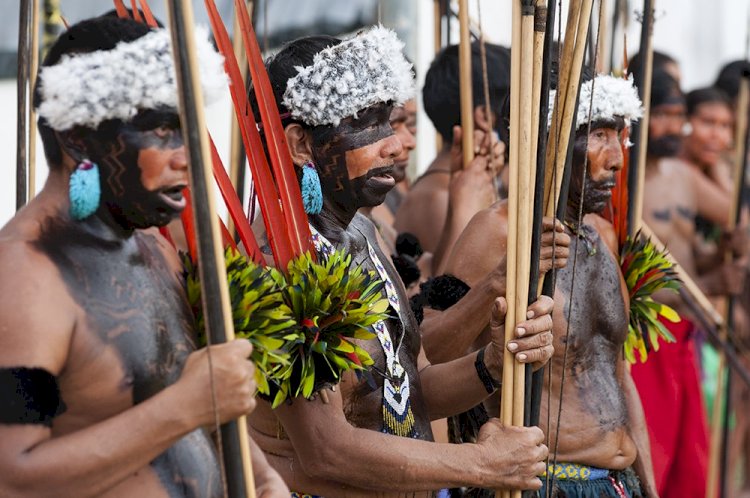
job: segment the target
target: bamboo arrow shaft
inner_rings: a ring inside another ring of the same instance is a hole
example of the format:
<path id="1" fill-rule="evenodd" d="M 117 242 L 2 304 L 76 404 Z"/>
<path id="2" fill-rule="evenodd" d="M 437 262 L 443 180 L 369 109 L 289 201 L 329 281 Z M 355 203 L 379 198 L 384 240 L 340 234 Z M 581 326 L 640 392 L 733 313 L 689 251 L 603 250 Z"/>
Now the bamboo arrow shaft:
<path id="1" fill-rule="evenodd" d="M 474 127 L 473 110 L 472 67 L 472 51 L 470 34 L 468 0 L 459 0 L 459 22 L 460 32 L 459 55 L 460 108 L 461 113 L 463 167 L 466 168 L 474 158 L 474 140 L 473 133 Z"/>
<path id="2" fill-rule="evenodd" d="M 196 52 L 194 44 L 192 7 L 189 0 L 167 1 L 169 10 L 178 87 L 182 128 L 187 148 L 199 263 L 201 270 L 201 292 L 208 334 L 213 344 L 234 340 L 231 311 L 220 231 L 214 207 L 211 170 L 209 166 L 211 159 L 208 136 L 205 121 Z M 227 476 L 226 483 L 230 498 L 255 497 L 249 442 L 244 416 L 221 427 L 222 449 Z"/>

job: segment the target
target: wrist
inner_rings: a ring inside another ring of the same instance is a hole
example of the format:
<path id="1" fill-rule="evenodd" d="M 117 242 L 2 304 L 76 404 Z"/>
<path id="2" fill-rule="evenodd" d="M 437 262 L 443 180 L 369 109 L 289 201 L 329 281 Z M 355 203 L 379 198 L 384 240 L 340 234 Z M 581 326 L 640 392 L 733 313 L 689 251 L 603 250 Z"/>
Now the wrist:
<path id="1" fill-rule="evenodd" d="M 475 369 L 480 380 L 489 394 L 491 394 L 501 386 L 502 370 L 502 355 L 495 355 L 495 348 L 490 345 L 490 347 L 484 347 L 478 351 L 475 361 Z"/>

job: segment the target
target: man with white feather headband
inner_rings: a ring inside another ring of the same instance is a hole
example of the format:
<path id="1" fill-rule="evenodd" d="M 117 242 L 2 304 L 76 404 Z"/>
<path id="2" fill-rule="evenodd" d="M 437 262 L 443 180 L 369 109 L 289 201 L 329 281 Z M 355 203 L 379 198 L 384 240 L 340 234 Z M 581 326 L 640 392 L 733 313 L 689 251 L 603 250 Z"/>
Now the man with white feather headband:
<path id="1" fill-rule="evenodd" d="M 273 410 L 262 401 L 250 419 L 252 435 L 297 496 L 432 496 L 444 487 L 483 486 L 499 489 L 538 489 L 546 451 L 539 428 L 503 427 L 496 418 L 483 426 L 477 444 L 455 445 L 433 443 L 430 421 L 459 412 L 480 402 L 496 390 L 502 373 L 504 300 L 493 298 L 492 343 L 485 348 L 444 364 L 430 365 L 421 346 L 419 329 L 398 275 L 383 251 L 374 225 L 357 210 L 380 204 L 395 183 L 391 172 L 403 146 L 389 125 L 390 109 L 412 97 L 413 74 L 401 51 L 403 46 L 392 31 L 377 26 L 346 40 L 317 35 L 289 43 L 266 64 L 294 164 L 302 181 L 302 195 L 312 229 L 315 248 L 321 254 L 340 248 L 350 253 L 355 264 L 378 274 L 384 282 L 384 295 L 390 303 L 390 318 L 373 325 L 377 338 L 358 342 L 376 362 L 367 373 L 346 373 L 337 386 L 310 400 L 297 400 Z M 514 352 L 520 360 L 539 366 L 551 357 L 551 300 L 546 297 L 531 305 L 534 317 L 522 323 Z"/>
<path id="2" fill-rule="evenodd" d="M 612 225 L 601 216 L 611 198 L 616 174 L 623 166 L 623 151 L 628 145 L 624 131 L 642 115 L 641 103 L 631 80 L 602 75 L 593 78 L 585 71 L 576 119 L 571 178 L 564 222 L 565 230 L 574 240 L 567 266 L 557 272 L 553 315 L 554 355 L 548 367 L 552 372 L 545 379 L 540 418 L 550 449 L 548 467 L 543 475 L 542 497 L 571 498 L 622 498 L 657 497 L 650 454 L 648 435 L 640 400 L 622 353 L 628 331 L 630 296 L 620 268 L 618 240 Z M 507 204 L 502 200 L 474 217 L 457 243 L 448 263 L 448 270 L 471 286 L 504 258 L 507 233 Z M 497 412 L 499 402 L 494 400 L 483 407 L 490 416 Z M 488 339 L 479 339 L 475 346 L 480 348 Z M 553 91 L 550 98 L 550 117 L 554 100 Z M 479 492 L 471 496 L 492 496 Z"/>
<path id="3" fill-rule="evenodd" d="M 50 174 L 42 191 L 0 231 L 0 441 L 0 496 L 69 496 L 206 498 L 223 496 L 216 449 L 205 427 L 244 415 L 253 410 L 255 385 L 248 341 L 240 340 L 212 347 L 213 384 L 206 349 L 195 351 L 194 321 L 184 290 L 181 262 L 173 249 L 154 227 L 163 227 L 186 207 L 181 191 L 187 184 L 187 164 L 177 108 L 177 93 L 169 32 L 107 14 L 78 23 L 63 33 L 51 48 L 40 71 L 34 99 Z M 221 60 L 204 35 L 198 42 L 204 91 L 210 96 L 227 87 Z M 288 489 L 253 444 L 257 495 L 269 498 L 288 497 Z M 215 394 L 217 414 L 212 403 L 211 388 Z"/>

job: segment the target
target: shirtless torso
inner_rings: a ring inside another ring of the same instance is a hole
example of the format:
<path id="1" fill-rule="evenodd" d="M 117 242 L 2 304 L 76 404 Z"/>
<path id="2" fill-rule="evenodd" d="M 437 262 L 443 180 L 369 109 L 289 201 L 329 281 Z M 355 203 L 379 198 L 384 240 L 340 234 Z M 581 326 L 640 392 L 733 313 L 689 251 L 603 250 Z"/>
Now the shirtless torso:
<path id="1" fill-rule="evenodd" d="M 28 353 L 28 359 L 15 357 L 19 363 L 43 365 L 58 377 L 61 398 L 66 408 L 49 429 L 36 426 L 23 426 L 28 431 L 50 431 L 51 440 L 72 436 L 79 431 L 103 422 L 140 403 L 177 381 L 187 357 L 195 348 L 192 336 L 193 319 L 182 288 L 179 263 L 159 233 L 137 232 L 128 240 L 104 239 L 89 226 L 79 226 L 50 217 L 38 217 L 42 210 L 35 206 L 17 217 L 0 232 L 0 267 L 16 267 L 15 273 L 3 272 L 4 288 L 17 288 L 17 293 L 6 294 L 8 300 L 32 313 L 42 312 L 37 325 L 44 330 L 28 330 L 47 345 Z M 184 436 L 154 459 L 100 495 L 110 497 L 212 497 L 221 495 L 221 485 L 214 448 L 205 430 L 197 429 Z M 1 434 L 18 428 L 12 426 L 0 426 Z"/>

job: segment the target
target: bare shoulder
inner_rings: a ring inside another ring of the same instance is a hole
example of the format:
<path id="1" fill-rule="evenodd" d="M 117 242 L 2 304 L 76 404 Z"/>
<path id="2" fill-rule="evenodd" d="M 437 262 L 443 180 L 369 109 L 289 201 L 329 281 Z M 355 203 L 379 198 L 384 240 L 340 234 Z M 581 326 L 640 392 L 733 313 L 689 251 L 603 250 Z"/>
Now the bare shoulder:
<path id="1" fill-rule="evenodd" d="M 57 268 L 43 253 L 35 248 L 33 241 L 5 237 L 0 240 L 0 293 L 3 297 L 0 301 L 0 365 L 43 367 L 56 375 L 63 368 L 74 329 L 79 309 L 70 297 Z"/>
<path id="2" fill-rule="evenodd" d="M 140 231 L 141 237 L 145 242 L 152 245 L 152 249 L 158 252 L 166 261 L 171 271 L 179 273 L 183 272 L 183 264 L 175 247 L 161 234 L 157 228 L 148 228 Z"/>
<path id="3" fill-rule="evenodd" d="M 456 242 L 446 267 L 447 272 L 455 275 L 471 285 L 480 280 L 500 262 L 506 251 L 508 210 L 506 201 L 498 201 L 488 208 L 478 212 L 471 220 Z"/>
<path id="4" fill-rule="evenodd" d="M 594 227 L 604 243 L 616 259 L 619 253 L 619 245 L 616 233 L 612 224 L 604 218 L 595 214 L 591 214 L 587 216 L 585 221 Z"/>

